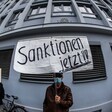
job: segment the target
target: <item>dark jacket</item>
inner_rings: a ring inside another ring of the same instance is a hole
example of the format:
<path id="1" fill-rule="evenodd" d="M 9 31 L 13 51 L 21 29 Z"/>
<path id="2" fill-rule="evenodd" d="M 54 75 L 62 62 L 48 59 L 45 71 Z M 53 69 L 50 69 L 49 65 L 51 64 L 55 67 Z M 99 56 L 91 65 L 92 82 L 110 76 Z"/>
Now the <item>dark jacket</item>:
<path id="1" fill-rule="evenodd" d="M 45 98 L 43 104 L 43 112 L 69 112 L 69 108 L 72 106 L 73 102 L 73 100 L 71 90 L 68 86 L 64 85 L 64 84 L 63 82 L 61 86 L 57 91 L 57 96 L 58 94 L 61 98 L 61 100 L 59 104 L 56 104 L 55 101 L 55 93 L 56 95 L 55 89 L 55 85 L 54 84 L 50 86 L 47 88 Z"/>
<path id="2" fill-rule="evenodd" d="M 4 84 L 0 83 L 0 104 L 1 106 L 3 104 L 2 100 L 4 97 L 4 90 L 3 85 Z"/>

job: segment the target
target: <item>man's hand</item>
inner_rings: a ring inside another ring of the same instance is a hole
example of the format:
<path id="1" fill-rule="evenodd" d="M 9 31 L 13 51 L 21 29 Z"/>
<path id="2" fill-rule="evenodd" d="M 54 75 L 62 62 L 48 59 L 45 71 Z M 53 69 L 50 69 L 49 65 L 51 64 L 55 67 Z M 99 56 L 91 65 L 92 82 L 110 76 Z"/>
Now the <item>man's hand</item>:
<path id="1" fill-rule="evenodd" d="M 61 97 L 57 95 L 55 97 L 55 101 L 58 105 L 60 103 Z"/>

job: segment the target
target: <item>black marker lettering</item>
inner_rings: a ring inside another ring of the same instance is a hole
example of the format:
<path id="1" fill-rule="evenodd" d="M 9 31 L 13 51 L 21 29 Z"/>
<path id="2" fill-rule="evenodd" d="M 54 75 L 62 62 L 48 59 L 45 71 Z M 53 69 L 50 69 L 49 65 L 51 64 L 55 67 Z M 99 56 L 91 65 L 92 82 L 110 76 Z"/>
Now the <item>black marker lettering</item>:
<path id="1" fill-rule="evenodd" d="M 59 44 L 59 48 L 61 53 L 64 54 L 66 53 L 66 47 L 64 42 L 62 40 Z"/>
<path id="2" fill-rule="evenodd" d="M 73 57 L 73 60 L 74 66 L 78 65 L 80 63 L 76 63 L 76 55 L 71 56 Z"/>
<path id="3" fill-rule="evenodd" d="M 24 46 L 22 47 L 18 50 L 19 53 L 24 56 L 25 60 L 23 63 L 18 61 L 17 62 L 22 65 L 26 64 L 27 62 L 27 57 L 23 52 L 22 54 L 21 50 L 26 47 Z"/>
<path id="4" fill-rule="evenodd" d="M 82 63 L 80 55 L 80 53 L 77 53 L 78 58 L 80 63 Z"/>
<path id="5" fill-rule="evenodd" d="M 67 40 L 65 41 L 68 52 L 73 51 L 73 48 L 71 43 L 70 40 Z M 71 49 L 70 50 L 70 48 L 71 48 Z"/>
<path id="6" fill-rule="evenodd" d="M 78 50 L 78 48 L 76 48 L 76 40 L 74 38 L 72 41 L 73 48 L 76 50 Z"/>
<path id="7" fill-rule="evenodd" d="M 52 53 L 55 57 L 54 49 L 53 45 L 55 45 L 51 42 L 53 41 L 50 41 L 51 51 L 52 49 Z"/>
<path id="8" fill-rule="evenodd" d="M 70 68 L 68 67 L 67 66 L 68 61 L 66 57 L 63 61 L 63 64 L 65 68 Z"/>
<path id="9" fill-rule="evenodd" d="M 56 42 L 56 47 L 58 55 L 60 55 L 58 45 Z M 56 39 L 55 41 L 57 41 Z"/>
<path id="10" fill-rule="evenodd" d="M 68 54 L 68 58 L 71 69 L 73 66 L 72 65 L 71 58 Z"/>
<path id="11" fill-rule="evenodd" d="M 61 59 L 61 57 L 59 57 L 62 68 L 62 71 L 64 71 L 63 63 Z"/>
<path id="12" fill-rule="evenodd" d="M 45 56 L 47 59 L 47 56 L 51 56 L 47 51 L 47 50 L 49 47 L 49 45 L 46 46 L 44 42 L 44 46 Z M 48 49 L 48 51 L 49 51 L 49 50 Z"/>
<path id="13" fill-rule="evenodd" d="M 35 49 L 31 49 L 28 53 L 28 57 L 30 62 L 35 61 Z"/>
<path id="14" fill-rule="evenodd" d="M 39 47 L 37 49 L 37 60 L 39 60 L 39 55 L 41 55 L 41 59 L 43 59 L 43 54 L 42 49 L 43 48 Z M 39 51 L 40 51 L 40 52 L 39 53 Z"/>
<path id="15" fill-rule="evenodd" d="M 79 49 L 80 49 L 84 48 L 80 38 L 77 38 L 76 41 Z"/>

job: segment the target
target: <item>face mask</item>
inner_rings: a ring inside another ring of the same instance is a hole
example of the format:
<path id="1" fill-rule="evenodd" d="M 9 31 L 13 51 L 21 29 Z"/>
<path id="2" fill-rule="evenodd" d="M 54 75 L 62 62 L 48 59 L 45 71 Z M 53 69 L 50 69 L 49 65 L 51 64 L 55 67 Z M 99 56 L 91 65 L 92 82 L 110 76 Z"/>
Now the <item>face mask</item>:
<path id="1" fill-rule="evenodd" d="M 60 78 L 54 78 L 54 82 L 57 83 L 61 83 L 62 81 L 62 79 Z"/>

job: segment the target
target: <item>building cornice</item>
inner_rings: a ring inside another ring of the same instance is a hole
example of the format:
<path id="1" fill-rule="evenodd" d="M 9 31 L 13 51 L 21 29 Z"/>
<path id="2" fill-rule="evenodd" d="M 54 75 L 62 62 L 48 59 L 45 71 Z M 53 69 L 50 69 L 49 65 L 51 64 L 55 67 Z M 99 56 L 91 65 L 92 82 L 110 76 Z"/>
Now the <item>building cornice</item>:
<path id="1" fill-rule="evenodd" d="M 97 33 L 99 34 L 112 35 L 112 29 L 111 27 L 107 27 L 95 25 L 83 24 L 67 24 L 63 23 L 65 24 L 46 24 L 38 26 L 25 27 L 18 29 L 13 30 L 11 31 L 5 32 L 0 34 L 0 40 L 3 39 L 7 39 L 16 38 L 22 36 L 26 36 L 38 34 L 42 34 L 55 33 L 61 32 L 62 33 L 72 33 L 70 32 L 75 33 L 75 32 L 80 33 L 93 33 L 97 34 Z"/>

